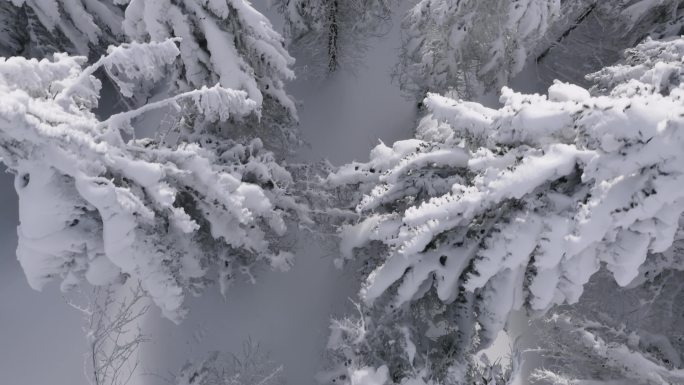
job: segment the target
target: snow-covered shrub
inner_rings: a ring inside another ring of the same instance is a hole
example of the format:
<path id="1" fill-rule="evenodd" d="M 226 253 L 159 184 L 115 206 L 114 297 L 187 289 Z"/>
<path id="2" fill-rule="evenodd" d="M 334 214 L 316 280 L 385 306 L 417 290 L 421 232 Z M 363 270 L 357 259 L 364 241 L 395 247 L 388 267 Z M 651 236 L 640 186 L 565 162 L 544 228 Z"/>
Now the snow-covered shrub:
<path id="1" fill-rule="evenodd" d="M 506 84 L 511 77 L 521 71 L 531 50 L 544 35 L 560 12 L 560 0 L 422 0 L 409 11 L 403 22 L 404 38 L 400 60 L 395 72 L 402 89 L 421 100 L 427 92 L 444 92 L 450 90 L 456 91 L 460 97 L 469 98 L 477 97 L 490 90 L 497 89 Z"/>
<path id="2" fill-rule="evenodd" d="M 259 105 L 247 92 L 217 86 L 190 91 L 100 120 L 91 112 L 97 105 L 101 82 L 91 75 L 100 67 L 120 76 L 117 81 L 127 93 L 133 81 L 155 80 L 157 75 L 150 68 L 162 69 L 172 64 L 179 52 L 173 40 L 158 43 L 134 44 L 110 48 L 109 53 L 92 66 L 85 66 L 86 58 L 55 54 L 53 60 L 29 60 L 18 57 L 0 58 L 0 158 L 15 176 L 15 187 L 19 196 L 18 258 L 32 287 L 40 289 L 50 280 L 61 277 L 64 290 L 84 279 L 95 285 L 104 285 L 131 277 L 142 282 L 142 286 L 167 317 L 177 321 L 183 314 L 182 302 L 186 294 L 198 292 L 208 280 L 217 279 L 223 291 L 237 272 L 250 275 L 250 268 L 260 261 L 282 270 L 290 267 L 292 255 L 279 249 L 277 238 L 286 231 L 286 221 L 291 217 L 305 219 L 304 209 L 287 191 L 292 177 L 256 139 L 243 144 L 222 138 L 210 132 L 187 130 L 179 133 L 174 144 L 150 139 L 135 139 L 130 121 L 155 108 L 180 108 L 186 117 L 199 116 L 206 120 L 238 123 L 243 119 L 258 112 Z"/>
<path id="3" fill-rule="evenodd" d="M 366 41 L 369 37 L 382 31 L 389 20 L 391 11 L 390 6 L 391 0 L 276 0 L 274 3 L 285 18 L 285 32 L 292 47 L 296 50 L 306 55 L 313 64 L 312 69 L 324 68 L 328 72 L 333 72 L 342 67 L 350 67 L 366 50 Z"/>
<path id="4" fill-rule="evenodd" d="M 548 95 L 522 95 L 504 87 L 499 110 L 431 93 L 424 101 L 430 113 L 419 123 L 416 138 L 397 142 L 390 147 L 382 143 L 372 150 L 370 162 L 347 164 L 328 178 L 331 185 L 350 185 L 359 192 L 355 210 L 365 217 L 359 223 L 343 228 L 341 246 L 344 258 L 352 259 L 355 248 L 365 248 L 367 276 L 360 294 L 374 324 L 367 323 L 353 343 L 345 343 L 333 332 L 330 349 L 341 350 L 352 345 L 350 360 L 353 367 L 388 365 L 394 383 L 418 377 L 445 383 L 462 383 L 472 353 L 487 346 L 504 326 L 511 311 L 519 309 L 542 313 L 557 304 L 577 302 L 590 278 L 603 264 L 620 287 L 641 279 L 642 266 L 652 264 L 661 270 L 673 259 L 654 257 L 672 247 L 684 207 L 684 152 L 684 86 L 682 82 L 684 39 L 667 41 L 647 41 L 630 51 L 628 63 L 611 67 L 589 77 L 598 84 L 594 95 L 579 86 L 558 82 L 549 88 Z M 386 347 L 399 345 L 402 327 L 413 340 L 395 352 Z M 361 354 L 366 343 L 371 351 L 385 350 L 386 355 Z"/>

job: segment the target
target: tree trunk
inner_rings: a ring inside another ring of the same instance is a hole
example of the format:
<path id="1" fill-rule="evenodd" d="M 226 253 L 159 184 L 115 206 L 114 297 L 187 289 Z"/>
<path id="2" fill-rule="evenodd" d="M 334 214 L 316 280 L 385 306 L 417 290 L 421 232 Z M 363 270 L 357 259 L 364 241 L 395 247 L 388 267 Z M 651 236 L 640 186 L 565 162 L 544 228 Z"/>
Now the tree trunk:
<path id="1" fill-rule="evenodd" d="M 338 4 L 338 0 L 331 0 L 328 4 L 328 43 L 328 71 L 331 73 L 336 71 L 338 64 L 337 56 L 338 38 L 338 27 L 337 22 Z"/>

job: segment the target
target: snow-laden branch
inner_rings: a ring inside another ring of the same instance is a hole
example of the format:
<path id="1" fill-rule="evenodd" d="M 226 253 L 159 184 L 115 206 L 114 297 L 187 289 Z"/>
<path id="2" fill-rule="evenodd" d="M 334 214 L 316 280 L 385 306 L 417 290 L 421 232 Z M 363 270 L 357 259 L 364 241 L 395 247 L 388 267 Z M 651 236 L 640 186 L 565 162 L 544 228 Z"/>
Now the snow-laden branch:
<path id="1" fill-rule="evenodd" d="M 299 142 L 297 132 L 291 128 L 296 123 L 297 113 L 294 101 L 285 91 L 284 81 L 294 79 L 293 58 L 288 54 L 283 37 L 274 30 L 269 20 L 244 0 L 189 0 L 180 2 L 169 0 L 118 0 L 113 2 L 100 0 L 13 0 L 0 6 L 0 19 L 9 30 L 17 30 L 2 37 L 6 41 L 0 44 L 0 54 L 45 57 L 56 52 L 69 52 L 91 57 L 104 54 L 109 44 L 123 44 L 113 50 L 136 50 L 140 42 L 156 43 L 167 46 L 168 50 L 157 51 L 170 56 L 155 58 L 156 62 L 140 62 L 137 71 L 127 62 L 127 73 L 122 73 L 119 65 L 100 61 L 82 73 L 85 80 L 101 66 L 108 73 L 127 102 L 137 107 L 153 100 L 218 84 L 223 88 L 246 92 L 261 110 L 261 115 L 244 121 L 245 130 L 261 135 L 269 145 L 283 147 Z M 156 82 L 159 76 L 165 76 L 167 83 L 158 87 L 149 86 L 149 82 L 140 82 L 141 75 Z M 77 80 L 65 92 L 65 98 L 81 83 Z M 108 52 L 106 61 L 116 60 L 116 52 Z M 138 61 L 137 55 L 125 55 L 126 60 Z M 21 26 L 22 19 L 27 21 L 28 26 Z M 164 71 L 158 70 L 160 65 L 165 67 Z"/>
<path id="2" fill-rule="evenodd" d="M 112 126 L 116 127 L 120 127 L 129 122 L 133 119 L 153 110 L 160 109 L 172 106 L 180 109 L 178 102 L 184 99 L 191 99 L 194 103 L 196 108 L 210 121 L 225 121 L 234 116 L 242 118 L 253 113 L 258 114 L 259 112 L 256 102 L 248 98 L 246 92 L 229 89 L 217 85 L 211 88 L 203 87 L 201 89 L 185 92 L 163 100 L 148 103 L 136 109 L 115 114 L 99 124 L 100 127 Z"/>
<path id="3" fill-rule="evenodd" d="M 558 82 L 549 88 L 548 95 L 525 95 L 503 88 L 501 100 L 504 106 L 497 110 L 431 93 L 424 101 L 430 113 L 420 122 L 415 139 L 396 142 L 391 148 L 381 143 L 371 153 L 371 162 L 346 165 L 328 178 L 333 185 L 350 185 L 359 190 L 356 209 L 365 219 L 342 230 L 343 257 L 352 259 L 352 250 L 363 247 L 372 254 L 368 261 L 372 269 L 360 294 L 367 305 L 381 313 L 425 306 L 435 312 L 441 308 L 433 302 L 439 299 L 457 329 L 457 347 L 465 351 L 488 345 L 502 328 L 511 312 L 522 308 L 543 312 L 555 304 L 577 302 L 589 278 L 604 264 L 617 283 L 623 287 L 636 279 L 649 255 L 664 252 L 673 244 L 684 208 L 684 113 L 682 77 L 684 46 L 681 39 L 663 42 L 648 40 L 629 52 L 629 63 L 607 68 L 591 76 L 603 93 L 592 95 L 581 87 Z"/>
<path id="4" fill-rule="evenodd" d="M 63 279 L 64 290 L 84 279 L 95 285 L 109 284 L 130 276 L 141 281 L 143 288 L 169 319 L 178 320 L 183 314 L 182 303 L 186 294 L 200 289 L 211 279 L 217 278 L 224 290 L 239 270 L 249 275 L 249 268 L 261 260 L 277 269 L 288 269 L 293 257 L 279 248 L 277 238 L 285 233 L 287 218 L 305 217 L 305 209 L 286 191 L 293 179 L 257 139 L 241 144 L 202 132 L 191 133 L 199 142 L 187 142 L 181 134 L 178 145 L 170 146 L 147 139 L 124 141 L 121 132 L 133 119 L 151 109 L 186 99 L 193 102 L 184 109 L 213 121 L 232 120 L 236 122 L 248 115 L 258 113 L 257 104 L 246 97 L 245 92 L 216 87 L 195 90 L 100 122 L 91 111 L 97 104 L 100 82 L 92 76 L 82 77 L 84 59 L 60 54 L 53 61 L 13 58 L 0 60 L 0 157 L 16 176 L 15 186 L 19 196 L 20 214 L 18 257 L 32 287 L 39 289 L 57 276 Z M 172 59 L 175 42 L 132 46 L 112 50 L 101 61 L 129 79 L 147 79 L 146 62 L 157 58 Z"/>
<path id="5" fill-rule="evenodd" d="M 284 80 L 294 79 L 294 73 L 289 67 L 295 62 L 284 47 L 283 39 L 273 28 L 269 20 L 244 0 L 190 0 L 180 3 L 168 0 L 131 0 L 126 6 L 123 30 L 129 38 L 139 41 L 161 41 L 173 37 L 182 38 L 179 45 L 182 68 L 176 83 L 182 91 L 218 84 L 225 88 L 245 91 L 260 107 L 266 99 L 272 100 L 289 115 L 296 119 L 296 110 L 293 100 L 284 92 Z"/>

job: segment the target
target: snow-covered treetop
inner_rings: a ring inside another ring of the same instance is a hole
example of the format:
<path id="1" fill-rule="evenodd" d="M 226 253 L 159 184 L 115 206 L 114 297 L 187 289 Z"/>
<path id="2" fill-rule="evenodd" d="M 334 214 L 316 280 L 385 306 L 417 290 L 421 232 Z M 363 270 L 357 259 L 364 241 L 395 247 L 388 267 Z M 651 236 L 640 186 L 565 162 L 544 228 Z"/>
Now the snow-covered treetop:
<path id="1" fill-rule="evenodd" d="M 620 52 L 649 36 L 660 38 L 677 35 L 684 24 L 684 16 L 678 0 L 637 0 L 633 1 L 613 0 L 527 0 L 513 1 L 491 0 L 451 0 L 447 1 L 421 0 L 409 11 L 402 24 L 404 32 L 402 50 L 395 75 L 404 91 L 420 100 L 429 92 L 444 93 L 452 90 L 461 98 L 472 100 L 503 87 L 528 64 L 533 68 L 538 79 L 549 84 L 554 79 L 570 79 L 575 82 L 587 72 L 595 71 L 618 59 Z"/>
<path id="2" fill-rule="evenodd" d="M 0 59 L 0 157 L 15 175 L 15 186 L 19 196 L 20 214 L 18 257 L 32 287 L 39 289 L 54 278 L 63 278 L 62 288 L 66 289 L 84 279 L 95 285 L 107 284 L 131 277 L 141 281 L 143 287 L 167 317 L 177 321 L 183 314 L 182 302 L 187 293 L 198 291 L 209 279 L 219 279 L 223 290 L 233 277 L 235 269 L 250 276 L 250 267 L 260 260 L 278 269 L 289 269 L 292 255 L 279 249 L 276 239 L 286 231 L 286 220 L 292 215 L 305 219 L 303 208 L 285 190 L 293 182 L 288 172 L 276 163 L 273 154 L 264 150 L 259 139 L 242 145 L 228 140 L 217 141 L 209 134 L 187 143 L 182 135 L 174 146 L 147 139 L 131 139 L 130 120 L 152 109 L 180 105 L 212 120 L 240 119 L 254 113 L 260 105 L 244 91 L 217 86 L 190 91 L 99 121 L 91 111 L 97 105 L 100 83 L 91 73 L 103 66 L 128 93 L 136 80 L 155 80 L 159 76 L 149 68 L 160 69 L 172 64 L 179 52 L 173 40 L 157 43 L 127 45 L 110 49 L 109 53 L 92 66 L 85 66 L 86 58 L 55 54 L 53 60 L 39 60 L 16 57 Z"/>
<path id="3" fill-rule="evenodd" d="M 488 345 L 505 324 L 510 311 L 522 308 L 542 312 L 557 304 L 578 301 L 589 278 L 604 264 L 619 285 L 625 286 L 639 276 L 641 266 L 650 254 L 664 252 L 672 245 L 684 207 L 684 191 L 679 187 L 684 181 L 684 86 L 681 82 L 683 39 L 668 41 L 647 41 L 628 52 L 628 63 L 611 67 L 590 76 L 604 92 L 594 95 L 579 86 L 558 82 L 549 88 L 548 95 L 523 95 L 504 87 L 501 98 L 502 108 L 494 109 L 431 93 L 424 101 L 430 113 L 419 124 L 416 139 L 395 142 L 391 147 L 381 144 L 371 151 L 371 162 L 347 164 L 328 178 L 332 184 L 357 186 L 360 192 L 355 210 L 365 217 L 360 223 L 343 228 L 341 249 L 346 258 L 352 258 L 353 250 L 373 242 L 383 245 L 386 255 L 368 260 L 378 265 L 368 276 L 360 294 L 368 306 L 380 302 L 395 310 L 422 301 L 430 292 L 448 306 L 455 306 L 456 322 L 464 347 L 474 340 L 479 347 Z M 475 322 L 459 322 L 470 318 L 472 314 Z"/>
<path id="4" fill-rule="evenodd" d="M 410 10 L 403 22 L 404 42 L 399 64 L 395 73 L 403 89 L 421 100 L 427 92 L 444 92 L 454 89 L 462 98 L 472 98 L 480 96 L 485 92 L 506 85 L 511 77 L 521 71 L 529 52 L 544 35 L 559 13 L 560 0 L 438 0 L 422 0 Z"/>
<path id="5" fill-rule="evenodd" d="M 684 22 L 684 16 L 678 0 L 605 0 L 601 1 L 589 0 L 562 0 L 560 13 L 543 37 L 539 41 L 534 51 L 530 53 L 529 63 L 539 81 L 550 85 L 554 80 L 559 79 L 587 86 L 591 83 L 581 81 L 586 73 L 597 71 L 606 66 L 606 63 L 613 63 L 619 60 L 623 51 L 634 46 L 648 36 L 659 39 L 678 35 Z"/>

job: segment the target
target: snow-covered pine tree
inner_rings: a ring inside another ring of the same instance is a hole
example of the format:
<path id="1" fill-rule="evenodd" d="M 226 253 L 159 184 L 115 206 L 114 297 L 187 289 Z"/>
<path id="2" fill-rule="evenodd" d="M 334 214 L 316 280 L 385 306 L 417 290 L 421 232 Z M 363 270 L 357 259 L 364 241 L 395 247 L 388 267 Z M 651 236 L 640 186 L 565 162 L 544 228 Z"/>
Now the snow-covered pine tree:
<path id="1" fill-rule="evenodd" d="M 648 0 L 625 1 L 621 0 L 598 1 L 594 0 L 580 0 L 578 1 L 561 1 L 561 11 L 559 16 L 531 54 L 529 60 L 536 62 L 534 71 L 543 83 L 550 84 L 554 79 L 558 79 L 589 86 L 583 79 L 585 74 L 599 70 L 607 64 L 618 61 L 623 50 L 632 47 L 647 36 L 659 39 L 680 34 L 684 19 L 682 12 L 683 4 L 677 0 L 652 1 Z"/>
<path id="2" fill-rule="evenodd" d="M 391 0 L 276 0 L 274 3 L 285 18 L 285 32 L 293 48 L 307 57 L 308 61 L 312 62 L 311 68 L 315 70 L 322 69 L 329 74 L 343 67 L 353 67 L 353 63 L 364 53 L 366 46 L 366 40 L 371 36 L 381 32 L 389 20 L 391 11 L 390 6 Z"/>
<path id="3" fill-rule="evenodd" d="M 619 0 L 600 1 L 592 0 L 530 0 L 512 1 L 490 0 L 485 1 L 463 0 L 443 1 L 423 0 L 410 10 L 403 23 L 404 39 L 400 60 L 395 70 L 395 76 L 404 91 L 420 100 L 429 92 L 455 91 L 459 97 L 471 100 L 505 85 L 528 64 L 535 64 L 535 75 L 548 85 L 555 79 L 584 84 L 583 76 L 619 59 L 620 53 L 648 36 L 659 38 L 678 35 L 684 22 L 681 2 L 677 0 L 652 1 L 648 0 L 627 1 Z"/>
<path id="4" fill-rule="evenodd" d="M 172 75 L 174 86 L 151 89 L 139 88 L 135 95 L 125 95 L 134 99 L 133 105 L 140 106 L 149 100 L 218 84 L 225 88 L 247 91 L 249 98 L 257 103 L 256 113 L 245 118 L 241 125 L 218 128 L 232 138 L 251 139 L 260 135 L 271 146 L 283 149 L 299 141 L 294 125 L 297 121 L 295 103 L 284 91 L 284 81 L 294 78 L 294 73 L 290 68 L 294 61 L 285 48 L 283 38 L 274 30 L 268 19 L 243 0 L 186 0 L 181 2 L 168 0 L 52 0 L 48 1 L 28 0 L 4 1 L 0 7 L 0 30 L 5 32 L 1 47 L 5 56 L 20 56 L 43 58 L 54 52 L 67 52 L 97 57 L 105 51 L 108 45 L 117 42 L 159 42 L 169 38 L 179 37 L 181 54 L 177 72 Z M 18 27 L 25 24 L 28 28 Z"/>
<path id="5" fill-rule="evenodd" d="M 395 74 L 402 89 L 419 101 L 429 92 L 443 92 L 454 90 L 461 97 L 472 99 L 506 84 L 511 77 L 521 71 L 531 51 L 545 34 L 559 14 L 560 0 L 422 0 L 406 14 L 402 25 L 404 33 L 402 50 Z"/>
<path id="6" fill-rule="evenodd" d="M 242 144 L 192 130 L 180 132 L 175 142 L 136 138 L 129 122 L 148 111 L 159 108 L 178 108 L 186 116 L 200 116 L 209 122 L 238 121 L 257 112 L 260 106 L 247 92 L 217 86 L 188 91 L 99 121 L 92 111 L 96 107 L 101 83 L 92 74 L 100 68 L 117 77 L 116 82 L 130 92 L 134 85 L 161 79 L 166 68 L 172 67 L 180 52 L 173 39 L 156 43 L 133 43 L 109 49 L 108 54 L 92 65 L 86 66 L 86 58 L 55 54 L 53 59 L 0 58 L 0 155 L 4 164 L 15 174 L 15 187 L 19 196 L 18 258 L 32 287 L 40 289 L 50 280 L 61 278 L 64 291 L 84 280 L 94 285 L 104 285 L 130 278 L 139 280 L 146 292 L 170 319 L 177 320 L 183 316 L 183 299 L 189 293 L 195 293 L 211 280 L 218 280 L 223 291 L 237 273 L 251 277 L 251 267 L 262 262 L 276 269 L 288 269 L 292 255 L 280 249 L 277 239 L 285 232 L 288 218 L 305 220 L 305 211 L 286 190 L 292 182 L 290 174 L 279 165 L 258 139 Z"/>
<path id="7" fill-rule="evenodd" d="M 286 144 L 298 141 L 291 126 L 297 121 L 295 102 L 284 91 L 284 81 L 294 79 L 294 73 L 290 68 L 294 61 L 285 48 L 283 37 L 274 30 L 269 20 L 244 0 L 186 0 L 181 2 L 169 0 L 131 0 L 126 6 L 123 27 L 125 34 L 134 41 L 162 41 L 168 38 L 180 37 L 180 69 L 175 78 L 177 90 L 184 91 L 219 84 L 223 87 L 247 92 L 248 97 L 256 103 L 256 113 L 249 117 L 238 127 L 231 127 L 229 136 L 233 138 L 260 136 L 270 144 L 279 144 L 282 149 Z"/>
<path id="8" fill-rule="evenodd" d="M 343 229 L 341 246 L 344 258 L 352 258 L 355 249 L 364 250 L 367 277 L 360 294 L 363 302 L 360 319 L 335 323 L 329 345 L 338 365 L 330 372 L 345 384 L 357 371 L 384 367 L 393 383 L 467 383 L 471 354 L 489 345 L 506 323 L 509 313 L 519 308 L 542 314 L 556 304 L 577 302 L 587 282 L 603 265 L 620 287 L 640 280 L 643 272 L 682 266 L 669 259 L 656 256 L 672 247 L 684 208 L 683 178 L 684 108 L 683 62 L 684 38 L 667 41 L 648 40 L 626 52 L 627 63 L 609 67 L 588 77 L 597 85 L 592 92 L 578 86 L 558 82 L 550 87 L 547 95 L 522 95 L 504 87 L 501 99 L 504 106 L 497 110 L 431 93 L 424 101 L 430 113 L 419 124 L 416 138 L 374 148 L 369 163 L 349 163 L 327 179 L 332 185 L 347 186 L 358 193 L 356 210 L 364 219 Z"/>
<path id="9" fill-rule="evenodd" d="M 118 1 L 108 0 L 4 0 L 0 6 L 0 30 L 2 38 L 0 55 L 9 56 L 21 56 L 42 58 L 56 52 L 67 52 L 87 56 L 90 52 L 99 55 L 108 45 L 123 37 L 121 24 L 123 13 Z"/>

